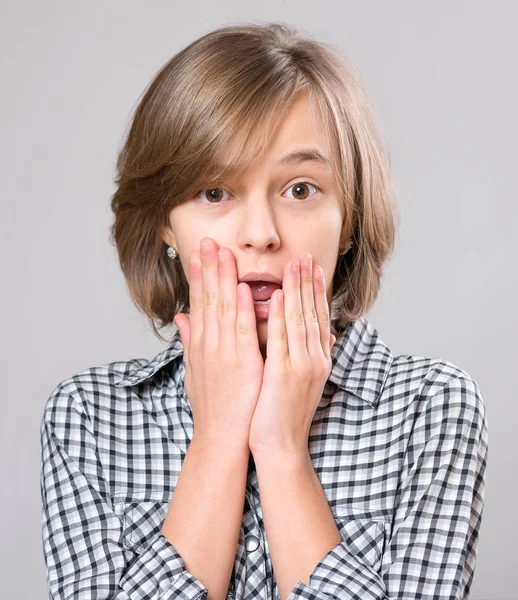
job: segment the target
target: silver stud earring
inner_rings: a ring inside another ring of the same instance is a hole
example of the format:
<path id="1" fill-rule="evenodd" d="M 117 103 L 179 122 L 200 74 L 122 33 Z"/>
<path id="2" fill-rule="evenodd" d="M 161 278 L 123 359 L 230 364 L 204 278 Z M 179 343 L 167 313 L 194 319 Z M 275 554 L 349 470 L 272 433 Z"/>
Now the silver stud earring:
<path id="1" fill-rule="evenodd" d="M 178 254 L 177 250 L 173 247 L 168 247 L 167 252 L 167 256 L 168 254 L 169 258 L 174 259 L 176 258 Z"/>

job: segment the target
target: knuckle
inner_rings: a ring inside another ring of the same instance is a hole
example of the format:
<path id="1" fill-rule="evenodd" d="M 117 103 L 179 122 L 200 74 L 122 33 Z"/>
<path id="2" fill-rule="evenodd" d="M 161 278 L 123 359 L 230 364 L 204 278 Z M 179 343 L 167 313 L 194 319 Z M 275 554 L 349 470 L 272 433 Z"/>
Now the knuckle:
<path id="1" fill-rule="evenodd" d="M 236 324 L 236 331 L 237 333 L 242 335 L 246 335 L 250 334 L 252 330 L 251 326 L 244 322 L 239 322 L 239 320 Z"/>
<path id="2" fill-rule="evenodd" d="M 316 368 L 317 375 L 319 379 L 327 376 L 329 371 L 329 368 L 326 360 L 320 360 L 322 361 L 318 361 L 318 364 Z"/>
<path id="3" fill-rule="evenodd" d="M 233 314 L 233 306 L 231 302 L 222 298 L 220 298 L 218 302 L 218 318 L 221 320 L 225 320 Z"/>
<path id="4" fill-rule="evenodd" d="M 203 294 L 203 305 L 206 306 L 210 306 L 214 304 L 217 300 L 217 294 L 213 292 L 208 291 L 204 291 Z"/>
<path id="5" fill-rule="evenodd" d="M 314 322 L 318 322 L 318 314 L 314 305 L 312 305 L 309 309 L 308 313 L 308 317 L 309 321 Z"/>
<path id="6" fill-rule="evenodd" d="M 283 329 L 279 332 L 278 332 L 276 336 L 277 338 L 280 342 L 284 342 L 287 341 L 287 334 L 285 329 Z"/>
<path id="7" fill-rule="evenodd" d="M 301 310 L 300 312 L 296 312 L 292 313 L 292 319 L 295 324 L 295 325 L 300 327 L 304 326 L 305 321 L 304 314 Z"/>

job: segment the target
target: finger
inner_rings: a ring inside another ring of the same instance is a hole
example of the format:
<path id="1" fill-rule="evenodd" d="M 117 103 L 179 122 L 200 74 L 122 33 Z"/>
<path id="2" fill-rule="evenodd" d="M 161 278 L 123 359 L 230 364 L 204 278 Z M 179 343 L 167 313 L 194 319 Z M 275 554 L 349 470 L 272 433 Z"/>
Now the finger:
<path id="1" fill-rule="evenodd" d="M 336 338 L 330 331 L 330 321 L 329 308 L 327 300 L 325 276 L 321 266 L 315 264 L 313 271 L 314 276 L 313 281 L 315 304 L 318 320 L 320 332 L 320 341 L 322 350 L 328 360 L 330 357 L 330 350 Z"/>
<path id="2" fill-rule="evenodd" d="M 323 352 L 323 342 L 321 335 L 319 320 L 317 313 L 315 299 L 313 277 L 313 262 L 311 254 L 305 253 L 299 257 L 301 264 L 301 298 L 306 330 L 306 345 L 308 354 L 312 362 L 322 356 Z"/>
<path id="3" fill-rule="evenodd" d="M 184 359 L 189 353 L 190 327 L 189 316 L 183 313 L 178 313 L 173 320 L 179 331 L 184 352 Z"/>
<path id="4" fill-rule="evenodd" d="M 197 251 L 193 251 L 190 256 L 189 263 L 189 288 L 190 332 L 190 343 L 198 345 L 203 334 L 203 296 L 202 267 L 200 253 Z"/>
<path id="5" fill-rule="evenodd" d="M 284 294 L 282 288 L 274 291 L 271 297 L 268 321 L 267 350 L 267 359 L 272 361 L 277 365 L 283 365 L 286 363 L 288 356 L 287 333 L 284 312 Z"/>
<path id="6" fill-rule="evenodd" d="M 285 280 L 283 285 L 285 317 L 288 342 L 289 359 L 291 364 L 296 364 L 300 365 L 308 362 L 308 356 L 306 344 L 306 332 L 300 292 L 300 263 L 298 258 L 288 262 L 285 272 Z"/>
<path id="7" fill-rule="evenodd" d="M 219 274 L 218 268 L 217 255 L 218 248 L 212 238 L 206 237 L 200 241 L 201 258 L 202 264 L 203 296 L 203 340 L 205 345 L 212 347 L 217 346 L 219 333 L 218 314 Z"/>
<path id="8" fill-rule="evenodd" d="M 219 340 L 223 351 L 228 352 L 235 353 L 236 349 L 236 328 L 237 306 L 237 271 L 234 258 L 232 251 L 228 248 L 221 247 L 218 251 L 219 279 L 218 315 L 219 323 Z"/>
<path id="9" fill-rule="evenodd" d="M 247 284 L 242 282 L 237 285 L 238 302 L 238 306 L 236 324 L 236 352 L 241 355 L 249 354 L 252 349 L 259 351 L 259 344 L 254 303 L 251 287 Z"/>

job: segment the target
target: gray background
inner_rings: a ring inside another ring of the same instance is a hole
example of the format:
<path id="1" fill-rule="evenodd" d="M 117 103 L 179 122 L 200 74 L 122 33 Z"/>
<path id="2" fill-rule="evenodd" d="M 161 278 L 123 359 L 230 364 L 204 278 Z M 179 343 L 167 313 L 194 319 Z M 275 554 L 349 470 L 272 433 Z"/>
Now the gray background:
<path id="1" fill-rule="evenodd" d="M 130 115 L 142 91 L 160 67 L 185 45 L 217 26 L 238 22 L 279 20 L 295 24 L 318 39 L 338 47 L 358 71 L 374 105 L 388 143 L 398 189 L 401 219 L 395 256 L 387 268 L 378 300 L 368 316 L 394 353 L 443 357 L 467 371 L 481 387 L 488 413 L 490 445 L 481 540 L 471 600 L 516 600 L 517 520 L 516 380 L 517 234 L 517 73 L 516 4 L 496 1 L 445 2 L 249 1 L 243 0 L 171 2 L 31 2 L 0 3 L 1 125 L 0 229 L 3 399 L 0 439 L 2 478 L 1 598 L 40 600 L 47 597 L 41 535 L 39 424 L 49 392 L 63 379 L 90 366 L 136 357 L 151 357 L 164 347 L 131 302 L 108 235 L 115 161 Z"/>

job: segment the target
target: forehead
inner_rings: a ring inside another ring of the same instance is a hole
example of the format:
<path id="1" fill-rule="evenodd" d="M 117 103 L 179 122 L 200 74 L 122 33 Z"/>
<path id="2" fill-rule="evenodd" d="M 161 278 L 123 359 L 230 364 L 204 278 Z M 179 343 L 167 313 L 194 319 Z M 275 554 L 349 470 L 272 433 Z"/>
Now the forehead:
<path id="1" fill-rule="evenodd" d="M 280 166 L 298 165 L 302 163 L 309 164 L 331 171 L 332 167 L 331 146 L 323 119 L 314 103 L 309 101 L 305 95 L 293 101 L 286 111 L 273 126 L 269 123 L 262 126 L 271 128 L 267 131 L 268 143 L 264 149 L 258 152 L 248 167 L 253 168 L 264 162 Z M 230 148 L 229 156 L 235 156 L 240 151 L 236 148 Z M 226 168 L 229 164 L 225 162 L 221 167 Z"/>
<path id="2" fill-rule="evenodd" d="M 329 157 L 330 151 L 330 143 L 323 118 L 314 102 L 310 101 L 305 95 L 293 101 L 278 123 L 273 133 L 268 150 L 272 153 L 285 153 L 287 149 L 301 147 L 315 148 L 321 155 Z"/>

